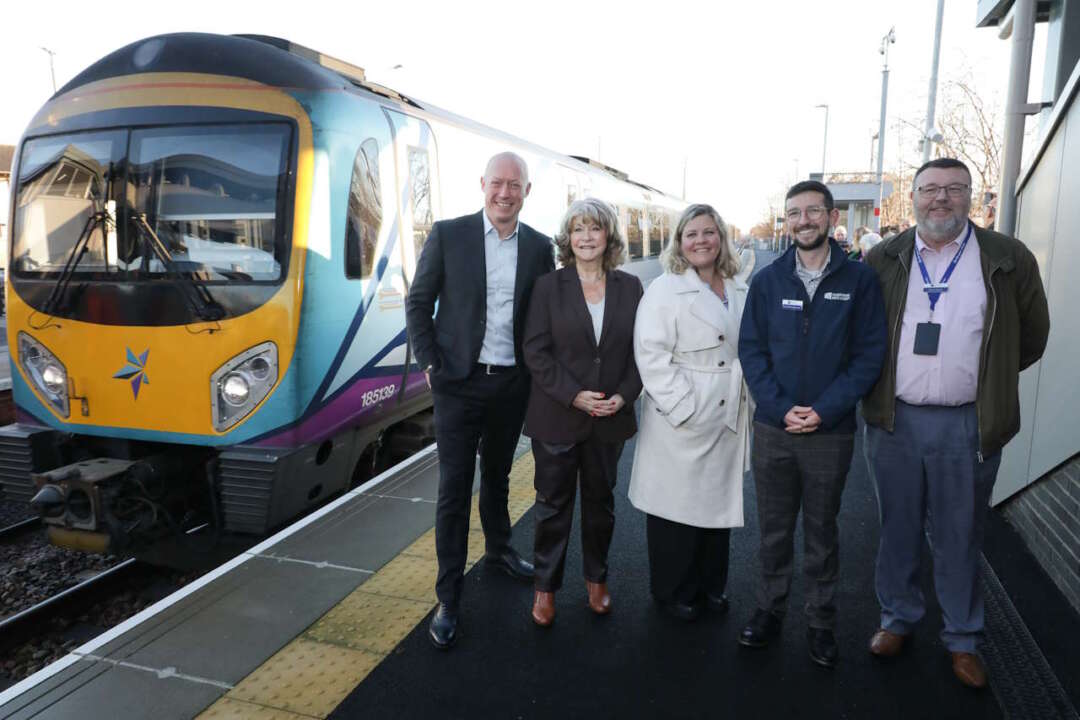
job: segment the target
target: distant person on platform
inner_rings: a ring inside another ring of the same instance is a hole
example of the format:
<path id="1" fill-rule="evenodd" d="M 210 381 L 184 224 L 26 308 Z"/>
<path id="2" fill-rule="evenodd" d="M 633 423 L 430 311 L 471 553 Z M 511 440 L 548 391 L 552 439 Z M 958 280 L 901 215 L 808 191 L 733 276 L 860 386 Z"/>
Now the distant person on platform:
<path id="1" fill-rule="evenodd" d="M 886 337 L 884 308 L 877 278 L 866 265 L 849 260 L 838 243 L 829 240 L 829 229 L 839 218 L 829 189 L 818 181 L 803 181 L 787 191 L 785 218 L 795 241 L 791 249 L 758 274 L 751 284 L 739 340 L 739 355 L 756 404 L 752 458 L 761 541 L 759 554 L 762 574 L 758 584 L 757 609 L 738 639 L 741 645 L 757 648 L 766 646 L 779 635 L 792 581 L 794 531 L 801 507 L 803 518 L 808 652 L 813 663 L 832 668 L 839 656 L 835 633 L 837 611 L 835 600 L 839 570 L 837 517 L 853 451 L 856 403 L 876 382 L 884 360 Z"/>
<path id="2" fill-rule="evenodd" d="M 880 628 L 871 639 L 870 652 L 886 658 L 899 654 L 926 610 L 919 574 L 924 528 L 928 528 L 936 593 L 945 620 L 941 640 L 951 654 L 954 674 L 964 685 L 985 687 L 986 673 L 975 651 L 984 627 L 984 604 L 979 582 L 979 564 L 986 512 L 1001 457 L 1000 450 L 1020 428 L 1018 373 L 1042 357 L 1049 331 L 1048 307 L 1036 259 L 1020 241 L 976 226 L 969 219 L 972 175 L 959 160 L 944 158 L 925 163 L 915 175 L 911 196 L 917 225 L 874 248 L 867 260 L 880 279 L 891 333 L 884 371 L 862 406 L 867 426 L 865 447 L 871 477 L 876 486 L 882 524 L 876 566 L 876 594 L 881 607 Z"/>
<path id="3" fill-rule="evenodd" d="M 617 464 L 625 442 L 637 432 L 634 405 L 642 386 L 633 355 L 633 331 L 636 312 L 643 290 L 639 278 L 616 269 L 626 254 L 615 210 L 604 201 L 588 198 L 574 202 L 565 214 L 555 241 L 562 269 L 538 279 L 531 297 L 523 344 L 524 358 L 533 379 L 524 432 L 531 439 L 535 466 L 535 588 L 532 618 L 537 625 L 549 627 L 555 618 L 554 595 L 562 586 L 565 559 L 574 513 L 574 503 L 580 482 L 582 555 L 588 607 L 596 614 L 606 615 L 611 609 L 607 558 L 615 524 L 613 492 L 617 476 Z"/>
<path id="4" fill-rule="evenodd" d="M 883 241 L 880 235 L 871 231 L 869 231 L 861 236 L 859 243 L 861 247 L 864 261 L 871 250 Z"/>
<path id="5" fill-rule="evenodd" d="M 847 230 L 844 225 L 837 225 L 833 231 L 833 237 L 845 252 L 845 253 L 849 253 L 851 248 L 851 243 L 848 238 Z"/>
<path id="6" fill-rule="evenodd" d="M 694 203 L 684 210 L 660 259 L 665 272 L 651 283 L 639 305 L 634 333 L 634 353 L 645 391 L 629 489 L 630 502 L 645 513 L 651 592 L 661 610 L 681 620 L 694 621 L 704 607 L 719 614 L 728 611 L 727 588 L 730 528 L 743 526 L 743 476 L 747 468 L 750 411 L 737 352 L 740 321 L 748 288 L 737 279 L 738 266 L 725 222 L 712 206 Z"/>
<path id="7" fill-rule="evenodd" d="M 486 563 L 528 583 L 533 581 L 533 567 L 510 546 L 511 529 L 507 505 L 509 473 L 528 401 L 530 378 L 524 365 L 521 345 L 529 296 L 537 278 L 555 268 L 551 240 L 517 219 L 531 188 L 524 159 L 506 151 L 490 158 L 480 183 L 485 203 L 481 212 L 435 223 L 423 248 L 406 302 L 407 327 L 414 352 L 433 392 L 440 474 L 436 518 L 436 547 L 439 569 L 435 587 L 439 604 L 430 624 L 430 639 L 438 649 L 448 649 L 456 640 L 467 548 L 471 497 L 478 445 L 481 450 L 481 478 L 479 512 L 485 537 Z"/>

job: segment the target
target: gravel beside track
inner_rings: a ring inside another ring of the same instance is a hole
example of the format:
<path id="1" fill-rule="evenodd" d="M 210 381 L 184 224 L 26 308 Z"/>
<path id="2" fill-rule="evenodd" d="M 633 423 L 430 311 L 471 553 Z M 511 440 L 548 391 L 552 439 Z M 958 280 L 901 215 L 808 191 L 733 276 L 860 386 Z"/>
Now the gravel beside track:
<path id="1" fill-rule="evenodd" d="M 79 611 L 49 618 L 34 639 L 16 647 L 5 649 L 0 660 L 0 689 L 9 686 L 33 673 L 109 628 L 117 624 L 199 576 L 200 572 L 156 569 L 146 573 L 139 573 L 127 580 L 109 597 Z M 69 551 L 48 544 L 45 529 L 39 528 L 0 545 L 0 620 L 14 615 L 119 563 L 121 558 L 111 555 L 100 555 Z M 22 519 L 1 506 L 3 525 Z"/>

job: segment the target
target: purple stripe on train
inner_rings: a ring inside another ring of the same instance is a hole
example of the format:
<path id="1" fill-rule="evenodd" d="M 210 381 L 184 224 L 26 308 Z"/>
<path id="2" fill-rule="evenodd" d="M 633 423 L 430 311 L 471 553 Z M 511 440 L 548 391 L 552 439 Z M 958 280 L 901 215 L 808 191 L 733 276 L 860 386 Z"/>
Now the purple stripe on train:
<path id="1" fill-rule="evenodd" d="M 358 421 L 363 424 L 376 420 L 396 407 L 401 384 L 401 374 L 394 374 L 358 380 L 347 389 L 298 425 L 253 442 L 243 444 L 257 447 L 296 447 L 307 443 L 318 442 L 331 437 L 345 427 Z M 411 373 L 406 384 L 406 400 L 415 397 L 427 386 L 422 373 Z"/>

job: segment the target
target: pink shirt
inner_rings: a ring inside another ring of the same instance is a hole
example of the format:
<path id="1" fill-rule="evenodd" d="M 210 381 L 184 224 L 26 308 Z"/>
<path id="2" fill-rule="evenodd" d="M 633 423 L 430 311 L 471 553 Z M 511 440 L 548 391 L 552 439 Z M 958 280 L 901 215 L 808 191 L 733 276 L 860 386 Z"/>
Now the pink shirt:
<path id="1" fill-rule="evenodd" d="M 981 266 L 978 242 L 973 231 L 969 242 L 949 281 L 947 291 L 941 294 L 932 313 L 921 273 L 914 257 L 910 258 L 908 291 L 898 350 L 896 385 L 896 397 L 908 404 L 954 406 L 975 402 L 976 397 L 981 346 L 987 298 Z M 958 237 L 938 251 L 928 246 L 916 232 L 915 251 L 920 253 L 932 281 L 939 282 L 968 231 L 966 226 Z M 929 321 L 941 324 L 938 353 L 933 356 L 913 354 L 916 324 Z"/>

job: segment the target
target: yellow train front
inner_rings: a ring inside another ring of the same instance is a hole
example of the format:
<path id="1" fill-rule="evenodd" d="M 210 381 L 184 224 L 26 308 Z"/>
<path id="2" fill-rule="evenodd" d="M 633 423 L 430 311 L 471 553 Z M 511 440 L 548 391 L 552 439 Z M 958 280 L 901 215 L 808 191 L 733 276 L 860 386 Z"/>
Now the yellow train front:
<path id="1" fill-rule="evenodd" d="M 347 486 L 370 459 L 382 431 L 429 403 L 420 375 L 406 348 L 398 222 L 370 216 L 395 202 L 393 189 L 373 199 L 364 181 L 394 159 L 391 140 L 384 152 L 364 148 L 369 114 L 388 132 L 381 103 L 317 62 L 268 39 L 185 34 L 150 38 L 117 51 L 81 73 L 42 108 L 22 138 L 14 164 L 7 323 L 17 423 L 0 429 L 0 488 L 5 499 L 29 501 L 46 519 L 55 542 L 88 549 L 135 549 L 206 523 L 231 532 L 262 534 Z"/>

